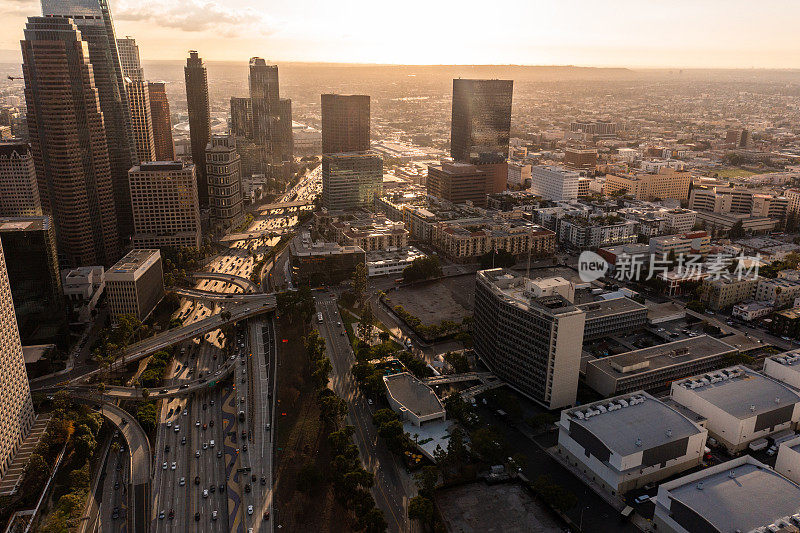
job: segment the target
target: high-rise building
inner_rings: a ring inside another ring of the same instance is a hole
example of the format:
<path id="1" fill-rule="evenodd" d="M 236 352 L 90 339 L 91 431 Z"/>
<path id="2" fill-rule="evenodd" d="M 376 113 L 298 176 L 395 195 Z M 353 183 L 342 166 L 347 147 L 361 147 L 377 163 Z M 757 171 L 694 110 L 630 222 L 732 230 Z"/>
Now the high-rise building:
<path id="1" fill-rule="evenodd" d="M 111 313 L 112 319 L 116 320 L 120 315 L 132 315 L 142 321 L 146 319 L 164 296 L 163 270 L 161 255 L 159 249 L 133 249 L 105 273 L 106 293 Z"/>
<path id="2" fill-rule="evenodd" d="M 206 165 L 210 199 L 209 200 L 211 221 L 227 227 L 238 225 L 242 218 L 242 199 L 241 166 L 240 157 L 236 150 L 236 138 L 232 135 L 212 135 L 211 140 L 206 149 Z"/>
<path id="3" fill-rule="evenodd" d="M 152 161 L 156 159 L 149 93 L 140 62 L 139 51 L 134 38 L 126 37 L 117 41 L 128 96 L 131 119 L 131 124 L 139 161 Z"/>
<path id="4" fill-rule="evenodd" d="M 277 130 L 278 134 L 278 138 L 277 155 L 278 159 L 281 163 L 293 161 L 293 133 L 292 110 L 292 103 L 291 99 L 281 98 L 279 102 L 279 121 Z"/>
<path id="5" fill-rule="evenodd" d="M 370 97 L 366 95 L 355 95 L 321 94 L 322 122 L 322 145 L 323 153 L 337 153 L 370 150 Z"/>
<path id="6" fill-rule="evenodd" d="M 164 82 L 148 82 L 147 86 L 150 105 L 150 109 L 155 153 L 155 160 L 160 161 L 170 161 L 175 160 L 175 153 L 172 132 L 172 126 L 170 114 L 170 108 L 167 96 Z"/>
<path id="7" fill-rule="evenodd" d="M 231 97 L 230 102 L 231 109 L 230 132 L 237 137 L 252 140 L 253 136 L 253 126 L 252 101 L 250 98 L 238 97 Z"/>
<path id="8" fill-rule="evenodd" d="M 30 216 L 42 215 L 42 211 L 37 182 L 35 165 L 29 144 L 19 141 L 10 141 L 8 142 L 0 142 L 0 216 L 7 217 Z"/>
<path id="9" fill-rule="evenodd" d="M 93 73 L 93 82 L 97 90 L 108 142 L 108 150 L 119 235 L 124 238 L 132 234 L 132 226 L 127 175 L 128 170 L 138 162 L 136 144 L 132 131 L 130 111 L 125 83 L 109 6 L 107 0 L 42 0 L 43 15 L 72 19 L 80 32 L 80 38 L 88 44 L 88 57 Z"/>
<path id="10" fill-rule="evenodd" d="M 323 184 L 322 199 L 323 206 L 330 210 L 341 209 L 348 209 L 372 205 L 375 194 L 380 194 L 382 190 L 383 170 L 381 156 L 368 152 L 351 152 L 349 153 L 325 154 L 322 161 L 322 180 Z"/>
<path id="11" fill-rule="evenodd" d="M 267 147 L 268 154 L 272 154 L 274 149 L 272 145 L 276 140 L 279 117 L 279 82 L 277 65 L 268 65 L 263 58 L 253 57 L 249 63 L 249 85 L 253 122 L 253 133 L 254 139 L 257 143 Z"/>
<path id="12" fill-rule="evenodd" d="M 52 216 L 62 265 L 72 267 L 84 265 L 111 265 L 119 256 L 119 239 L 111 171 L 104 119 L 85 43 L 76 25 L 71 19 L 60 17 L 29 17 L 25 32 L 25 39 L 21 42 L 28 126 L 43 213 Z"/>
<path id="13" fill-rule="evenodd" d="M 210 111 L 208 89 L 207 70 L 197 52 L 192 50 L 185 66 L 185 83 L 187 98 L 191 144 L 192 160 L 194 164 L 197 182 L 196 192 L 197 190 L 200 207 L 204 208 L 208 206 L 208 200 L 209 196 L 205 165 L 205 150 L 210 138 Z"/>
<path id="14" fill-rule="evenodd" d="M 35 417 L 26 369 L 11 294 L 2 245 L 0 245 L 0 344 L 3 348 L 3 356 L 0 360 L 0 376 L 2 376 L 0 400 L 0 477 L 4 475 L 10 465 L 19 446 L 24 440 L 33 424 Z"/>
<path id="15" fill-rule="evenodd" d="M 6 264 L 20 335 L 25 344 L 40 344 L 53 342 L 59 338 L 66 326 L 66 319 L 55 239 L 55 232 L 49 216 L 0 218 L 0 240 L 7 256 Z"/>
<path id="16" fill-rule="evenodd" d="M 201 244 L 201 229 L 198 202 L 197 181 L 195 175 L 195 165 L 187 164 L 181 161 L 171 162 L 147 162 L 132 168 L 129 173 L 132 206 L 135 231 L 132 244 L 136 248 L 173 248 L 192 247 L 199 248 Z"/>
<path id="17" fill-rule="evenodd" d="M 557 201 L 565 201 L 576 200 L 578 196 L 578 184 L 580 176 L 578 172 L 568 170 L 562 167 L 541 165 L 536 165 L 531 167 L 531 186 L 530 191 L 534 194 L 541 196 L 543 199 Z"/>
<path id="18" fill-rule="evenodd" d="M 487 176 L 487 191 L 491 193 L 502 192 L 506 187 L 510 133 L 513 87 L 513 80 L 491 80 L 453 79 L 452 119 L 451 124 L 451 156 L 455 161 L 479 165 Z"/>
<path id="19" fill-rule="evenodd" d="M 474 164 L 457 162 L 451 163 L 443 162 L 440 166 L 428 166 L 428 175 L 426 183 L 428 194 L 455 204 L 463 204 L 469 202 L 478 207 L 485 207 L 487 202 L 486 173 Z"/>
<path id="20" fill-rule="evenodd" d="M 476 282 L 473 334 L 475 353 L 490 369 L 513 388 L 549 409 L 556 409 L 574 405 L 576 399 L 586 313 L 566 299 L 561 292 L 538 296 L 543 293 L 535 281 L 503 268 L 478 271 Z"/>

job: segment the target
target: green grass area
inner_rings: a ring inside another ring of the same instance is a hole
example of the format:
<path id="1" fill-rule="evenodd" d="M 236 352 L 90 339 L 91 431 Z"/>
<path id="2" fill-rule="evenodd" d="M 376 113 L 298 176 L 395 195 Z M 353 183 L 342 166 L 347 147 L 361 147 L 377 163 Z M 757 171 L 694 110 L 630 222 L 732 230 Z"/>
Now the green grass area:
<path id="1" fill-rule="evenodd" d="M 716 174 L 721 178 L 744 178 L 762 173 L 735 167 L 718 170 L 714 170 L 711 175 Z"/>

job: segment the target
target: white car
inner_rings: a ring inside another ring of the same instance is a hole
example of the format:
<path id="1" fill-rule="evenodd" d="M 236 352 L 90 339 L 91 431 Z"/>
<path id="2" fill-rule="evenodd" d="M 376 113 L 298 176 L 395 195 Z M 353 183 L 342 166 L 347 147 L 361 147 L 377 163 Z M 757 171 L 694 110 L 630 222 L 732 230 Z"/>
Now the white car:
<path id="1" fill-rule="evenodd" d="M 200 450 L 196 450 L 195 457 L 198 458 L 200 457 Z"/>
<path id="2" fill-rule="evenodd" d="M 208 490 L 209 489 L 203 489 L 203 490 L 202 494 L 203 498 L 208 498 L 209 493 Z"/>
<path id="3" fill-rule="evenodd" d="M 180 431 L 180 427 L 179 425 L 175 425 L 174 428 L 173 427 L 175 433 L 178 433 Z"/>
<path id="4" fill-rule="evenodd" d="M 185 486 L 186 480 L 185 482 L 185 477 L 181 477 L 179 481 L 179 485 L 181 486 Z"/>
<path id="5" fill-rule="evenodd" d="M 176 462 L 172 462 L 171 465 L 171 470 L 176 470 Z"/>
<path id="6" fill-rule="evenodd" d="M 163 462 L 162 469 L 163 470 L 167 470 L 168 466 L 168 463 L 167 462 Z"/>
<path id="7" fill-rule="evenodd" d="M 183 416 L 187 416 L 188 414 L 188 409 L 184 409 L 183 412 Z"/>
<path id="8" fill-rule="evenodd" d="M 169 427 L 167 428 L 172 427 L 172 423 L 171 421 L 167 421 L 166 426 Z"/>
<path id="9" fill-rule="evenodd" d="M 208 448 L 208 443 L 204 442 L 202 446 L 202 449 L 205 450 Z"/>
<path id="10" fill-rule="evenodd" d="M 248 516 L 253 514 L 253 506 L 251 505 L 249 505 L 247 509 Z"/>
<path id="11" fill-rule="evenodd" d="M 218 511 L 217 510 L 213 510 L 215 511 L 212 511 L 212 520 L 217 520 Z"/>

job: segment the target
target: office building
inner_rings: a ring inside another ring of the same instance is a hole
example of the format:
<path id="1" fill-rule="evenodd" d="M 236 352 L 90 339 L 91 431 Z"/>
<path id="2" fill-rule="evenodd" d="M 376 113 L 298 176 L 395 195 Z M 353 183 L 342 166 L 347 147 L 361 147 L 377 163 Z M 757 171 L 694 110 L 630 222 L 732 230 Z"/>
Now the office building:
<path id="1" fill-rule="evenodd" d="M 597 149 L 566 148 L 564 154 L 564 163 L 569 169 L 594 170 L 597 162 Z"/>
<path id="2" fill-rule="evenodd" d="M 132 133 L 135 141 L 138 159 L 141 163 L 156 160 L 149 92 L 144 76 L 140 61 L 138 46 L 133 38 L 127 37 L 117 41 L 127 93 L 130 112 Z"/>
<path id="3" fill-rule="evenodd" d="M 402 248 L 387 250 L 378 250 L 367 252 L 366 257 L 367 274 L 369 277 L 388 276 L 394 276 L 401 275 L 405 268 L 409 266 L 417 259 L 428 257 L 415 247 L 407 246 Z"/>
<path id="4" fill-rule="evenodd" d="M 438 166 L 429 166 L 426 185 L 428 194 L 455 204 L 470 203 L 475 206 L 486 207 L 486 198 L 489 193 L 487 189 L 487 176 L 485 171 L 473 164 L 456 162 L 451 163 L 443 162 Z"/>
<path id="5" fill-rule="evenodd" d="M 248 97 L 231 97 L 230 102 L 230 130 L 231 134 L 239 138 L 252 140 L 253 136 L 253 127 L 252 100 Z"/>
<path id="6" fill-rule="evenodd" d="M 566 243 L 575 249 L 582 250 L 604 247 L 615 245 L 635 243 L 638 236 L 636 230 L 638 226 L 635 222 L 614 217 L 593 218 L 573 217 L 565 217 L 560 219 L 558 226 L 558 237 L 560 242 Z"/>
<path id="7" fill-rule="evenodd" d="M 330 242 L 312 242 L 309 232 L 304 232 L 294 238 L 289 244 L 291 274 L 294 285 L 308 285 L 315 287 L 324 284 L 338 284 L 347 279 L 351 279 L 357 264 L 365 264 L 366 256 L 364 250 L 357 246 L 345 246 Z"/>
<path id="8" fill-rule="evenodd" d="M 159 248 L 170 247 L 175 248 L 190 247 L 199 248 L 201 244 L 201 229 L 198 202 L 197 180 L 195 174 L 195 166 L 179 161 L 172 162 L 149 162 L 132 168 L 129 173 L 130 179 L 131 200 L 133 209 L 135 231 L 132 245 L 136 248 Z"/>
<path id="9" fill-rule="evenodd" d="M 292 169 L 291 162 L 292 164 L 294 156 L 293 135 L 292 108 L 292 99 L 282 98 L 279 101 L 279 121 L 277 129 L 277 136 L 276 161 L 280 162 L 284 167 L 284 172 Z M 288 161 L 289 165 L 285 165 Z"/>
<path id="10" fill-rule="evenodd" d="M 88 55 L 104 125 L 110 169 L 119 237 L 126 238 L 132 234 L 132 223 L 128 188 L 127 171 L 138 162 L 136 144 L 132 131 L 130 111 L 125 83 L 112 19 L 108 2 L 104 0 L 42 0 L 42 10 L 44 17 L 71 18 L 79 31 L 80 39 L 88 44 Z M 56 220 L 58 236 L 61 228 Z M 111 259 L 112 264 L 118 257 Z"/>
<path id="11" fill-rule="evenodd" d="M 451 157 L 457 162 L 479 165 L 485 173 L 487 183 L 486 187 L 487 193 L 497 193 L 506 189 L 507 171 L 507 163 L 509 148 L 513 84 L 513 80 L 495 80 L 453 79 L 452 119 L 451 124 Z"/>
<path id="12" fill-rule="evenodd" d="M 773 378 L 768 377 L 743 366 L 736 366 L 671 382 L 671 396 L 675 401 L 708 419 L 707 426 L 710 435 L 732 455 L 744 450 L 750 442 L 785 429 L 794 429 L 800 419 L 800 394 L 790 387 Z"/>
<path id="13" fill-rule="evenodd" d="M 3 348 L 3 354 L 0 373 L 2 377 L 2 395 L 0 395 L 0 478 L 5 474 L 19 446 L 25 438 L 35 419 L 32 401 L 12 299 L 2 245 L 0 245 L 0 344 Z"/>
<path id="14" fill-rule="evenodd" d="M 537 298 L 531 296 L 528 291 L 532 281 L 507 269 L 480 270 L 477 275 L 474 310 L 473 338 L 475 353 L 498 377 L 526 396 L 550 409 L 563 408 L 574 404 L 576 399 L 585 317 L 585 313 L 560 295 Z"/>
<path id="15" fill-rule="evenodd" d="M 5 217 L 37 216 L 42 214 L 34 160 L 28 143 L 17 141 L 0 142 L 0 216 Z"/>
<path id="16" fill-rule="evenodd" d="M 6 268 L 19 330 L 23 342 L 27 345 L 60 342 L 66 325 L 61 283 L 54 231 L 51 218 L 47 216 L 0 218 L 0 237 L 6 257 Z"/>
<path id="17" fill-rule="evenodd" d="M 370 97 L 366 95 L 355 95 L 321 94 L 322 123 L 322 154 L 367 151 L 370 147 Z"/>
<path id="18" fill-rule="evenodd" d="M 604 299 L 575 305 L 586 314 L 583 339 L 589 340 L 621 334 L 629 333 L 643 328 L 647 322 L 647 307 L 627 297 L 620 297 L 616 298 Z"/>
<path id="19" fill-rule="evenodd" d="M 205 164 L 205 151 L 210 138 L 210 113 L 208 89 L 207 70 L 197 52 L 192 50 L 184 68 L 191 143 L 192 160 L 197 181 L 196 190 L 201 208 L 208 207 L 209 195 Z"/>
<path id="20" fill-rule="evenodd" d="M 28 127 L 43 213 L 51 216 L 56 230 L 57 245 L 62 265 L 112 264 L 118 259 L 120 242 L 115 205 L 115 190 L 109 156 L 105 125 L 109 120 L 102 111 L 94 81 L 93 66 L 86 54 L 86 46 L 76 25 L 71 19 L 59 17 L 29 17 L 22 48 Z M 129 189 L 126 183 L 124 189 L 130 213 Z"/>
<path id="21" fill-rule="evenodd" d="M 686 200 L 689 196 L 689 190 L 691 179 L 690 172 L 676 171 L 670 167 L 666 167 L 654 173 L 635 171 L 624 174 L 607 174 L 605 184 L 605 194 L 612 195 L 617 193 L 629 195 L 638 200 L 649 201 L 660 199 L 669 199 Z"/>
<path id="22" fill-rule="evenodd" d="M 151 116 L 155 156 L 155 161 L 170 161 L 175 160 L 175 153 L 172 132 L 172 127 L 169 104 L 166 93 L 165 82 L 148 82 L 147 85 Z"/>
<path id="23" fill-rule="evenodd" d="M 559 201 L 565 201 L 576 200 L 578 197 L 578 183 L 580 176 L 578 172 L 566 170 L 562 167 L 536 165 L 531 167 L 531 184 L 530 191 L 546 200 Z"/>
<path id="24" fill-rule="evenodd" d="M 249 64 L 249 85 L 253 122 L 253 132 L 254 140 L 259 144 L 266 147 L 269 154 L 273 152 L 273 144 L 277 139 L 277 127 L 279 119 L 279 78 L 277 65 L 268 65 L 264 59 L 257 57 L 251 57 Z"/>
<path id="25" fill-rule="evenodd" d="M 728 357 L 738 353 L 737 349 L 711 336 L 701 335 L 694 337 L 588 361 L 585 368 L 585 377 L 587 385 L 604 396 L 609 396 L 628 393 L 639 389 L 654 391 L 666 387 L 674 380 L 687 375 L 716 369 L 725 365 Z"/>
<path id="26" fill-rule="evenodd" d="M 673 533 L 734 532 L 765 532 L 796 533 L 800 524 L 800 485 L 791 481 L 749 455 L 744 455 L 729 461 L 714 465 L 660 485 L 656 496 L 653 523 L 658 532 Z"/>
<path id="27" fill-rule="evenodd" d="M 456 262 L 477 262 L 482 255 L 494 250 L 504 250 L 521 260 L 527 259 L 529 255 L 534 258 L 550 257 L 555 251 L 556 240 L 555 233 L 529 221 L 521 219 L 483 218 L 473 218 L 439 221 L 432 226 L 431 241 L 434 247 L 445 256 Z"/>
<path id="28" fill-rule="evenodd" d="M 324 154 L 322 161 L 322 205 L 330 210 L 349 209 L 365 206 L 372 206 L 375 196 L 382 192 L 383 176 L 383 163 L 381 157 L 369 152 L 352 152 L 348 153 Z"/>
<path id="29" fill-rule="evenodd" d="M 209 189 L 210 214 L 212 222 L 226 227 L 237 226 L 243 218 L 242 203 L 242 190 L 240 157 L 236 149 L 236 138 L 231 135 L 212 135 L 211 140 L 206 149 L 206 166 Z"/>
<path id="30" fill-rule="evenodd" d="M 142 321 L 146 319 L 161 300 L 164 295 L 163 270 L 161 255 L 159 249 L 133 249 L 108 270 L 105 274 L 106 291 L 111 315 L 113 320 L 117 320 L 121 315 L 131 315 Z"/>
<path id="31" fill-rule="evenodd" d="M 615 496 L 688 470 L 701 465 L 708 430 L 679 409 L 640 390 L 632 393 L 565 410 L 560 415 L 557 451 L 576 469 Z"/>
<path id="32" fill-rule="evenodd" d="M 788 198 L 767 191 L 761 191 L 754 189 L 730 187 L 694 187 L 690 193 L 689 209 L 723 215 L 745 215 L 755 218 L 763 218 L 780 219 L 786 214 L 791 202 Z"/>
<path id="33" fill-rule="evenodd" d="M 531 180 L 531 165 L 527 164 L 509 163 L 508 168 L 508 175 L 507 180 L 508 184 L 517 187 L 525 187 Z"/>
<path id="34" fill-rule="evenodd" d="M 92 314 L 105 291 L 105 269 L 101 266 L 85 266 L 67 271 L 63 278 L 63 289 L 65 299 L 72 313 L 71 321 L 86 324 L 93 320 Z"/>

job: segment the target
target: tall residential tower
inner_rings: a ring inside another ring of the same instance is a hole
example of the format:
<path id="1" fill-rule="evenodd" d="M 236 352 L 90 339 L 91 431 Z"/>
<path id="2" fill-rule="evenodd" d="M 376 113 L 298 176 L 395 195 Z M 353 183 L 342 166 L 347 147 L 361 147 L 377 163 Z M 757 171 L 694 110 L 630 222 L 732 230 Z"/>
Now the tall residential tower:
<path id="1" fill-rule="evenodd" d="M 190 132 L 192 157 L 197 181 L 197 191 L 200 207 L 204 208 L 208 206 L 209 196 L 205 165 L 205 150 L 210 138 L 210 110 L 208 90 L 207 70 L 197 52 L 192 49 L 184 69 Z"/>
<path id="2" fill-rule="evenodd" d="M 134 38 L 128 37 L 117 40 L 125 81 L 129 101 L 132 129 L 136 145 L 137 155 L 140 162 L 152 161 L 156 158 L 153 134 L 149 93 L 140 62 L 139 51 Z"/>

